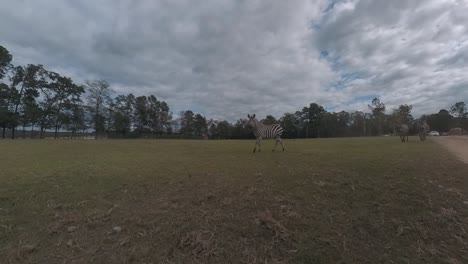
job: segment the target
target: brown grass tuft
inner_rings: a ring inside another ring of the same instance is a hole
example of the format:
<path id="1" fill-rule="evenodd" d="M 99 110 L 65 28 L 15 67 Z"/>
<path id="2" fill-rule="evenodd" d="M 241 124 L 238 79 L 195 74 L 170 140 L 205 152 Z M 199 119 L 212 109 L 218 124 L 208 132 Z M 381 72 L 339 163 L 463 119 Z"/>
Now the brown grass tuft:
<path id="1" fill-rule="evenodd" d="M 213 232 L 205 230 L 198 230 L 196 231 L 192 231 L 185 234 L 180 240 L 179 245 L 180 249 L 184 251 L 190 252 L 193 257 L 200 258 L 205 258 L 218 255 L 219 251 L 218 243 Z"/>

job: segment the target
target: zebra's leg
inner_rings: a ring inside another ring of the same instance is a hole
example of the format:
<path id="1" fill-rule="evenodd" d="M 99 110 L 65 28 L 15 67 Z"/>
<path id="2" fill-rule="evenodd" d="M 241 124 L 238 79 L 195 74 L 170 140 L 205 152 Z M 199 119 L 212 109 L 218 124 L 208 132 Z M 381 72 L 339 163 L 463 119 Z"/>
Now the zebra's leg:
<path id="1" fill-rule="evenodd" d="M 277 146 L 279 140 L 277 137 L 275 140 L 276 142 L 274 147 L 272 151 L 273 152 L 274 152 Z"/>
<path id="2" fill-rule="evenodd" d="M 257 144 L 259 149 L 258 151 L 260 152 L 261 151 L 260 144 L 261 138 L 257 138 L 256 141 L 256 143 L 253 151 L 255 154 L 256 150 Z"/>
<path id="3" fill-rule="evenodd" d="M 280 138 L 278 138 L 279 143 L 281 144 L 282 150 L 284 153 L 285 149 L 283 145 L 282 139 Z"/>

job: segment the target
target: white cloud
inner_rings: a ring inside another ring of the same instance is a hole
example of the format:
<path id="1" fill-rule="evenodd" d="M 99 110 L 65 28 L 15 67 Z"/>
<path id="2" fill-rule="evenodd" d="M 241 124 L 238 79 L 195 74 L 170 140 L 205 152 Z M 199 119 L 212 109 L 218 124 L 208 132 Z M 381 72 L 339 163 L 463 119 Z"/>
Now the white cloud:
<path id="1" fill-rule="evenodd" d="M 368 96 L 378 95 L 390 108 L 402 104 L 414 104 L 415 113 L 432 112 L 461 100 L 468 101 L 467 77 L 468 55 L 467 1 L 367 1 L 268 1 L 264 0 L 224 1 L 217 0 L 197 2 L 180 0 L 143 1 L 24 1 L 4 2 L 0 11 L 0 35 L 4 45 L 14 56 L 15 64 L 42 63 L 48 68 L 68 74 L 78 81 L 97 78 L 107 79 L 118 93 L 152 94 L 167 101 L 175 113 L 188 108 L 214 118 L 226 118 L 232 121 L 254 112 L 260 116 L 272 113 L 278 117 L 287 111 L 296 111 L 313 101 L 339 110 L 367 109 Z"/>
<path id="2" fill-rule="evenodd" d="M 466 34 L 468 27 L 468 17 L 461 14 L 468 12 L 468 3 L 464 1 L 374 1 L 367 0 L 338 3 L 323 18 L 316 46 L 327 51 L 341 64 L 337 72 L 355 71 L 364 73 L 366 78 L 349 82 L 342 91 L 351 97 L 371 94 L 380 95 L 382 101 L 388 104 L 388 110 L 401 104 L 413 104 L 413 110 L 416 115 L 437 111 L 441 108 L 446 108 L 460 100 L 468 100 L 467 78 L 468 63 L 467 58 L 468 44 Z M 369 102 L 361 102 L 361 109 Z"/>

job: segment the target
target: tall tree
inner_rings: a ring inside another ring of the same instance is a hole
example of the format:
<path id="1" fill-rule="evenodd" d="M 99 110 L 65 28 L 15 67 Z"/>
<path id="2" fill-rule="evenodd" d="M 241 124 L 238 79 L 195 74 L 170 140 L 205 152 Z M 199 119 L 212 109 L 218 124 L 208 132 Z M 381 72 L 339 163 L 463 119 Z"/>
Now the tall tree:
<path id="1" fill-rule="evenodd" d="M 28 124 L 31 128 L 30 135 L 31 140 L 34 136 L 34 128 L 36 124 L 40 121 L 41 114 L 41 110 L 39 106 L 36 101 L 27 101 L 23 103 L 23 107 L 20 116 L 21 123 L 23 124 L 23 138 L 25 133 L 24 128 L 25 128 Z"/>
<path id="2" fill-rule="evenodd" d="M 113 121 L 113 119 L 115 115 L 115 104 L 112 98 L 110 98 L 107 105 L 106 104 L 104 115 L 105 113 L 105 132 L 106 130 L 108 137 L 110 132 L 113 128 L 114 119 Z"/>
<path id="3" fill-rule="evenodd" d="M 427 122 L 431 129 L 441 132 L 448 132 L 450 128 L 453 118 L 453 117 L 446 109 L 442 109 L 436 114 L 432 114 L 427 117 Z"/>
<path id="4" fill-rule="evenodd" d="M 278 122 L 275 117 L 271 115 L 267 115 L 265 119 L 262 120 L 263 123 L 267 125 L 270 125 L 278 123 Z"/>
<path id="5" fill-rule="evenodd" d="M 172 114 L 168 105 L 166 102 L 162 101 L 159 106 L 160 106 L 159 115 L 160 129 L 161 130 L 159 131 L 170 132 L 171 126 L 170 126 L 172 118 Z"/>
<path id="6" fill-rule="evenodd" d="M 8 127 L 12 127 L 14 123 L 14 116 L 12 108 L 13 110 L 12 94 L 10 86 L 7 85 L 3 83 L 0 83 L 0 126 L 2 129 L 2 138 L 5 138 L 5 134 L 7 126 Z"/>
<path id="7" fill-rule="evenodd" d="M 450 110 L 451 114 L 455 115 L 456 117 L 461 118 L 465 117 L 467 113 L 467 107 L 465 103 L 463 102 L 457 102 L 452 106 Z"/>
<path id="8" fill-rule="evenodd" d="M 149 132 L 150 120 L 148 105 L 148 98 L 145 96 L 140 96 L 135 98 L 135 114 L 134 112 L 136 127 L 137 131 L 142 132 Z"/>
<path id="9" fill-rule="evenodd" d="M 320 133 L 322 137 L 334 137 L 337 135 L 338 121 L 338 117 L 337 113 L 331 112 L 326 112 L 323 117 L 322 124 L 320 128 Z"/>
<path id="10" fill-rule="evenodd" d="M 340 136 L 340 137 L 344 136 L 348 136 L 350 128 L 351 119 L 351 115 L 347 112 L 345 111 L 341 111 L 337 113 L 336 114 L 336 136 Z"/>
<path id="11" fill-rule="evenodd" d="M 322 106 L 315 103 L 311 103 L 308 107 L 304 107 L 301 114 L 301 121 L 304 123 L 306 131 L 306 137 L 320 137 L 320 128 L 323 123 L 323 119 L 326 112 L 326 111 Z"/>
<path id="12" fill-rule="evenodd" d="M 208 135 L 210 139 L 217 139 L 219 138 L 218 127 L 217 129 L 218 123 L 218 121 L 211 119 L 207 121 L 208 129 Z"/>
<path id="13" fill-rule="evenodd" d="M 412 105 L 403 104 L 398 107 L 399 108 L 393 109 L 392 113 L 391 113 L 387 118 L 393 134 L 395 135 L 399 126 L 399 125 L 404 124 L 408 125 L 410 128 L 413 123 L 414 123 L 414 119 L 411 113 L 412 109 Z"/>
<path id="14" fill-rule="evenodd" d="M 132 93 L 128 95 L 118 95 L 114 100 L 113 124 L 113 129 L 117 132 L 122 134 L 122 136 L 125 136 L 131 131 L 133 115 L 135 104 L 135 98 Z"/>
<path id="15" fill-rule="evenodd" d="M 169 107 L 166 102 L 158 100 L 154 95 L 150 95 L 147 99 L 147 107 L 146 111 L 147 111 L 148 124 L 152 132 L 160 133 L 167 132 L 168 127 L 170 126 L 170 122 L 172 118 L 172 116 L 169 110 Z"/>
<path id="16" fill-rule="evenodd" d="M 380 99 L 376 97 L 372 99 L 371 105 L 367 105 L 371 111 L 375 121 L 377 129 L 377 135 L 381 135 L 382 133 L 383 124 L 385 116 L 386 107 L 384 103 L 380 101 Z"/>
<path id="17" fill-rule="evenodd" d="M 96 80 L 92 81 L 86 81 L 86 89 L 88 102 L 93 112 L 93 117 L 95 133 L 95 137 L 97 140 L 99 134 L 104 128 L 105 105 L 110 101 L 110 97 L 113 92 L 109 85 L 107 81 L 103 80 Z"/>
<path id="18" fill-rule="evenodd" d="M 71 131 L 71 139 L 76 138 L 77 131 L 81 131 L 86 129 L 86 111 L 84 106 L 82 102 L 80 101 L 79 101 L 75 103 L 70 105 L 70 108 L 67 108 L 68 117 L 70 121 L 67 125 L 68 130 Z"/>
<path id="19" fill-rule="evenodd" d="M 237 120 L 232 129 L 231 134 L 233 139 L 243 139 L 254 138 L 252 131 L 252 130 L 247 127 L 246 126 L 248 120 L 244 119 L 240 119 L 238 120 Z"/>
<path id="20" fill-rule="evenodd" d="M 397 133 L 397 129 L 400 123 L 401 123 L 400 118 L 398 111 L 398 109 L 393 109 L 392 113 L 387 117 L 387 121 L 389 126 L 391 127 L 392 135 L 396 135 Z"/>
<path id="21" fill-rule="evenodd" d="M 232 133 L 231 124 L 227 121 L 223 120 L 218 123 L 217 128 L 219 136 L 219 138 L 224 139 L 228 139 L 232 137 Z"/>
<path id="22" fill-rule="evenodd" d="M 161 131 L 160 119 L 161 117 L 161 106 L 160 108 L 161 103 L 154 95 L 150 95 L 148 98 L 148 120 L 149 126 L 152 132 L 160 133 Z"/>
<path id="23" fill-rule="evenodd" d="M 279 120 L 280 125 L 283 127 L 284 131 L 283 136 L 286 138 L 292 138 L 299 137 L 300 127 L 299 123 L 300 121 L 297 115 L 290 113 L 285 113 Z"/>
<path id="24" fill-rule="evenodd" d="M 0 46 L 0 81 L 2 80 L 11 66 L 12 56 L 6 48 L 1 45 Z"/>
<path id="25" fill-rule="evenodd" d="M 450 111 L 455 117 L 456 115 L 456 125 L 465 129 L 468 129 L 468 115 L 466 103 L 461 101 L 456 103 L 451 107 Z"/>
<path id="26" fill-rule="evenodd" d="M 195 114 L 190 110 L 186 110 L 188 111 L 182 111 L 180 115 L 181 122 L 180 123 L 180 133 L 184 135 L 194 135 L 195 131 L 195 125 L 194 127 L 195 121 L 195 117 L 194 119 Z"/>
<path id="27" fill-rule="evenodd" d="M 5 132 L 6 128 L 11 126 L 13 122 L 13 118 L 10 107 L 11 99 L 11 90 L 9 86 L 3 82 L 3 78 L 4 78 L 11 67 L 12 56 L 6 48 L 0 45 L 0 125 L 2 128 L 2 138 L 5 138 Z"/>
<path id="28" fill-rule="evenodd" d="M 59 74 L 54 72 L 50 72 L 49 74 L 51 81 L 49 88 L 53 94 L 53 103 L 51 106 L 53 110 L 54 120 L 54 137 L 57 138 L 59 130 L 62 124 L 66 124 L 67 122 L 71 122 L 71 113 L 74 109 L 76 104 L 81 103 L 81 95 L 85 92 L 84 87 L 76 84 L 68 77 L 62 76 Z"/>
<path id="29" fill-rule="evenodd" d="M 15 129 L 18 124 L 19 114 L 19 108 L 21 104 L 24 100 L 28 101 L 32 101 L 39 96 L 39 89 L 47 86 L 48 73 L 42 65 L 34 65 L 30 64 L 25 67 L 19 66 L 14 68 L 14 72 L 11 81 L 11 89 L 14 106 L 13 114 L 14 118 L 14 123 L 11 129 L 11 138 L 14 139 L 15 137 Z"/>
<path id="30" fill-rule="evenodd" d="M 398 115 L 401 123 L 410 124 L 414 121 L 414 119 L 411 113 L 412 109 L 412 105 L 402 104 L 396 110 L 396 112 Z"/>
<path id="31" fill-rule="evenodd" d="M 194 117 L 194 121 L 193 125 L 194 129 L 194 135 L 200 136 L 208 134 L 207 133 L 207 122 L 205 117 L 199 114 L 196 114 Z"/>
<path id="32" fill-rule="evenodd" d="M 351 113 L 350 119 L 351 119 L 350 129 L 351 129 L 353 135 L 356 136 L 367 136 L 368 134 L 368 127 L 370 118 L 370 114 L 364 113 L 360 111 L 356 111 L 356 112 Z"/>

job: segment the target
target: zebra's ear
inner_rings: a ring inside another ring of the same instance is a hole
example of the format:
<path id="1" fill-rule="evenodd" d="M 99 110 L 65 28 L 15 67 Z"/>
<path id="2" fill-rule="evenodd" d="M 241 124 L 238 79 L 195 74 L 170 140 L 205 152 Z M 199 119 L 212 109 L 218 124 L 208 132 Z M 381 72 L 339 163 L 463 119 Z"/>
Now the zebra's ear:
<path id="1" fill-rule="evenodd" d="M 248 114 L 248 118 L 250 118 L 250 114 Z"/>
<path id="2" fill-rule="evenodd" d="M 255 114 L 254 113 L 252 117 L 255 118 Z"/>

